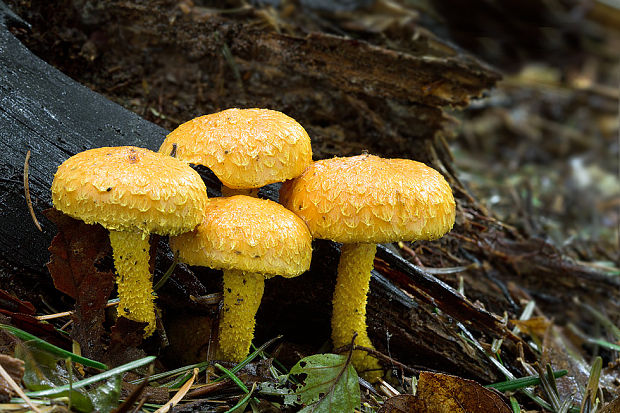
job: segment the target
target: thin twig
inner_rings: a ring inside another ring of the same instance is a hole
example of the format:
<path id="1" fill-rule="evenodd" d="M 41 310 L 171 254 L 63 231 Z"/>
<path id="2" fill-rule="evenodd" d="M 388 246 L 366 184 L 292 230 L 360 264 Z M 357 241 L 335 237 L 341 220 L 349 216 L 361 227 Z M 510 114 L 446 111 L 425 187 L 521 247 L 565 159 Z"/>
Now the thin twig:
<path id="1" fill-rule="evenodd" d="M 28 178 L 29 162 L 31 152 L 32 151 L 28 150 L 26 156 L 24 164 L 23 179 L 24 189 L 26 201 L 30 214 L 34 223 L 38 230 L 42 232 L 42 228 L 35 215 L 30 195 L 29 182 Z"/>
<path id="2" fill-rule="evenodd" d="M 363 346 L 355 345 L 353 349 L 355 350 L 364 351 L 387 363 L 390 363 L 402 370 L 412 374 L 419 374 L 420 370 L 408 366 L 404 364 L 373 348 Z M 338 354 L 350 350 L 350 344 L 334 349 L 334 353 Z"/>
<path id="3" fill-rule="evenodd" d="M 49 314 L 40 316 L 36 316 L 35 318 L 42 321 L 69 316 L 75 313 L 75 311 L 66 311 L 64 312 Z M 113 306 L 117 306 L 120 302 L 108 302 L 104 307 L 104 308 L 108 308 Z"/>
<path id="4" fill-rule="evenodd" d="M 210 383 L 203 386 L 195 389 L 191 392 L 187 394 L 187 398 L 194 399 L 199 398 L 213 393 L 219 390 L 222 390 L 231 387 L 231 379 L 226 379 L 219 382 Z"/>

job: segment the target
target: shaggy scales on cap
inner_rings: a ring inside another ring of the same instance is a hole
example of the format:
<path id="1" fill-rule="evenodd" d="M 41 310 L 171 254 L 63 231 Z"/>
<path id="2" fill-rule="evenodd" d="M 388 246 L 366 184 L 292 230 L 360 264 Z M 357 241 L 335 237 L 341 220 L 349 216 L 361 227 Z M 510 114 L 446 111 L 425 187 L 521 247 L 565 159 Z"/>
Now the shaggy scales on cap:
<path id="1" fill-rule="evenodd" d="M 232 108 L 217 113 L 201 116 L 182 124 L 169 134 L 159 149 L 159 153 L 170 154 L 176 144 L 176 157 L 186 162 L 205 166 L 212 170 L 226 188 L 237 190 L 245 190 L 256 189 L 271 183 L 279 182 L 296 177 L 310 164 L 312 156 L 310 139 L 304 128 L 292 118 L 280 112 L 267 109 L 242 109 Z M 223 194 L 235 194 L 234 190 Z"/>
<path id="2" fill-rule="evenodd" d="M 247 356 L 253 336 L 255 317 L 264 291 L 264 280 L 273 276 L 295 277 L 306 271 L 310 265 L 312 252 L 310 232 L 302 220 L 290 211 L 275 202 L 242 195 L 223 198 L 212 198 L 205 209 L 203 222 L 193 231 L 170 239 L 170 245 L 173 251 L 178 251 L 180 260 L 190 265 L 204 266 L 223 270 L 224 301 L 220 321 L 218 358 L 238 363 Z"/>
<path id="3" fill-rule="evenodd" d="M 455 202 L 450 187 L 441 174 L 420 162 L 404 159 L 383 159 L 369 154 L 346 158 L 335 158 L 315 162 L 298 178 L 284 183 L 280 192 L 280 202 L 304 220 L 315 238 L 327 239 L 343 243 L 336 287 L 333 300 L 332 338 L 335 348 L 349 344 L 354 334 L 359 334 L 355 342 L 360 346 L 373 347 L 366 331 L 366 301 L 377 243 L 436 239 L 451 229 L 455 219 Z M 379 377 L 380 367 L 376 359 L 359 350 L 353 353 L 353 364 L 360 372 L 369 371 L 365 376 L 372 381 Z"/>
<path id="4" fill-rule="evenodd" d="M 106 147 L 84 151 L 69 158 L 57 169 L 52 185 L 52 200 L 55 208 L 72 217 L 90 224 L 100 224 L 110 231 L 110 239 L 113 250 L 120 303 L 119 308 L 120 315 L 132 320 L 146 323 L 145 336 L 150 336 L 155 329 L 155 311 L 149 264 L 149 233 L 172 235 L 190 231 L 201 222 L 204 208 L 207 202 L 206 188 L 200 176 L 186 164 L 173 158 L 146 149 L 128 146 L 124 147 Z"/>

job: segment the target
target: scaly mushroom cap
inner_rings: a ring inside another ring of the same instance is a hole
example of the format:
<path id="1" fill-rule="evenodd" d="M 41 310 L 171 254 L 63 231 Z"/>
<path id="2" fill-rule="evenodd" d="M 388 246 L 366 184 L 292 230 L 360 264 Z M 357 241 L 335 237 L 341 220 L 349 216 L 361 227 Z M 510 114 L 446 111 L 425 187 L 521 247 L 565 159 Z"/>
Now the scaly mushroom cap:
<path id="1" fill-rule="evenodd" d="M 419 162 L 405 159 L 383 159 L 369 154 L 345 158 L 334 158 L 315 162 L 298 178 L 284 183 L 280 192 L 280 202 L 304 220 L 315 238 L 326 239 L 344 243 L 384 243 L 404 240 L 437 239 L 452 228 L 455 218 L 455 203 L 451 189 L 444 177 L 435 170 Z"/>
<path id="2" fill-rule="evenodd" d="M 211 198 L 204 212 L 204 220 L 194 231 L 170 238 L 170 246 L 173 251 L 179 251 L 180 259 L 188 264 L 226 270 L 238 270 L 246 272 L 293 277 L 299 275 L 308 269 L 311 261 L 311 235 L 303 221 L 290 211 L 275 202 L 241 195 L 222 198 Z"/>
<path id="3" fill-rule="evenodd" d="M 236 189 L 258 188 L 271 183 L 279 182 L 296 177 L 310 164 L 312 156 L 310 138 L 302 126 L 292 118 L 280 112 L 266 109 L 238 109 L 234 108 L 196 118 L 181 125 L 169 134 L 159 149 L 159 153 L 170 154 L 176 143 L 176 157 L 189 163 L 202 165 L 210 168 L 226 187 Z"/>
<path id="4" fill-rule="evenodd" d="M 89 150 L 79 153 L 66 160 L 57 170 L 52 185 L 52 199 L 54 207 L 66 214 L 90 224 L 98 223 L 110 230 L 127 231 L 140 230 L 145 233 L 170 234 L 177 234 L 189 231 L 201 222 L 204 208 L 207 202 L 206 187 L 200 176 L 184 162 L 146 149 L 128 146 L 124 147 L 106 147 Z"/>

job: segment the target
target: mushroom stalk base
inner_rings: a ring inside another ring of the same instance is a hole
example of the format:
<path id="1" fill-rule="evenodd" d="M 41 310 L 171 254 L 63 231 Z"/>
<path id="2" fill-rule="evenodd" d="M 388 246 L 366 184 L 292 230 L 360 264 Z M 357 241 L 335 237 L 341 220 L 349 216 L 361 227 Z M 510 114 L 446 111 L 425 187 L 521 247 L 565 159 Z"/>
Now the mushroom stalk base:
<path id="1" fill-rule="evenodd" d="M 223 270 L 223 307 L 220 314 L 219 331 L 219 346 L 216 358 L 233 362 L 240 362 L 248 355 L 254 332 L 255 322 L 255 315 L 259 307 L 264 292 L 264 276 L 260 274 L 233 270 Z"/>
<path id="2" fill-rule="evenodd" d="M 350 344 L 354 334 L 357 333 L 355 345 L 374 348 L 367 334 L 366 321 L 366 305 L 371 273 L 374 263 L 374 258 L 376 251 L 376 244 L 356 243 L 358 244 L 343 244 L 341 251 L 341 255 L 339 263 L 337 281 L 333 298 L 332 333 L 332 340 L 335 348 L 345 346 Z M 356 350 L 352 356 L 352 362 L 357 371 L 368 381 L 377 381 L 382 375 L 382 370 L 376 358 L 370 356 L 367 352 Z"/>
<path id="3" fill-rule="evenodd" d="M 149 269 L 149 237 L 144 238 L 141 232 L 118 231 L 110 230 L 110 238 L 117 276 L 116 280 L 118 288 L 119 299 L 118 314 L 131 320 L 147 323 L 144 336 L 149 337 L 155 330 L 155 309 L 151 275 Z"/>

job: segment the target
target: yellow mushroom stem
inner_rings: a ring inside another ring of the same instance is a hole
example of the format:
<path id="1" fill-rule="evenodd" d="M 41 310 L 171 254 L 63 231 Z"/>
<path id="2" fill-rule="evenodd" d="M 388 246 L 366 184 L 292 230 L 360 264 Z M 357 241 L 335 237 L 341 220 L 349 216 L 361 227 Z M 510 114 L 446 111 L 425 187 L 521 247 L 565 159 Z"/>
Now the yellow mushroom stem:
<path id="1" fill-rule="evenodd" d="M 256 198 L 258 197 L 258 194 L 259 188 L 239 189 L 235 189 L 227 187 L 224 185 L 222 185 L 221 188 L 222 197 L 231 197 L 237 195 L 244 195 Z"/>
<path id="2" fill-rule="evenodd" d="M 370 279 L 376 251 L 376 244 L 355 243 L 342 245 L 336 285 L 333 298 L 332 331 L 332 339 L 334 347 L 338 348 L 350 344 L 354 334 L 357 333 L 355 345 L 374 348 L 367 334 L 366 317 L 366 305 Z M 377 359 L 371 356 L 365 351 L 355 350 L 352 356 L 352 364 L 360 374 L 368 381 L 375 382 L 382 376 L 382 370 Z"/>
<path id="3" fill-rule="evenodd" d="M 254 332 L 255 322 L 255 316 L 260 304 L 263 295 L 265 278 L 262 274 L 232 270 L 223 270 L 223 307 L 221 311 L 219 330 L 219 347 L 216 358 L 233 362 L 240 362 L 248 355 Z"/>
<path id="4" fill-rule="evenodd" d="M 117 276 L 116 280 L 118 288 L 119 300 L 119 315 L 134 321 L 147 323 L 144 336 L 149 337 L 155 330 L 155 308 L 151 274 L 149 270 L 149 238 L 144 236 L 141 232 L 120 231 L 110 230 L 110 238 Z"/>

